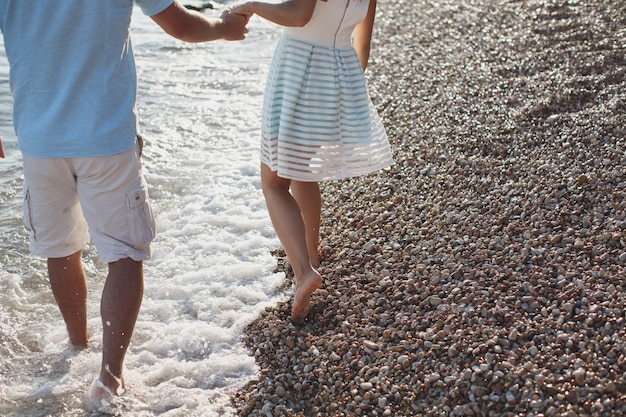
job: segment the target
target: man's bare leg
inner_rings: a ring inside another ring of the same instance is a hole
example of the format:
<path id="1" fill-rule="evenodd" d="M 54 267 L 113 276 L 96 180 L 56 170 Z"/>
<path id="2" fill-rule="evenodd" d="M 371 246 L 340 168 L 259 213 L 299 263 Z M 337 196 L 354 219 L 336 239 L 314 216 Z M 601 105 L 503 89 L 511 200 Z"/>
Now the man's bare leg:
<path id="1" fill-rule="evenodd" d="M 320 262 L 318 250 L 319 244 L 319 234 L 321 211 L 321 194 L 318 182 L 311 182 L 291 181 L 291 191 L 301 211 L 304 222 L 307 246 L 311 265 L 315 268 L 319 267 Z"/>
<path id="2" fill-rule="evenodd" d="M 83 348 L 87 346 L 89 337 L 87 329 L 87 289 L 86 278 L 82 263 L 82 252 L 79 251 L 69 256 L 60 258 L 48 258 L 47 262 L 50 282 L 53 294 L 60 310 L 67 327 L 70 342 L 77 347 Z"/>
<path id="3" fill-rule="evenodd" d="M 143 295 L 143 265 L 141 261 L 136 261 L 126 258 L 109 264 L 109 273 L 104 288 L 101 301 L 101 312 L 103 327 L 103 349 L 100 376 L 91 388 L 90 397 L 95 406 L 102 406 L 102 400 L 109 401 L 113 395 L 118 395 L 124 387 L 123 375 L 123 363 L 140 309 Z"/>

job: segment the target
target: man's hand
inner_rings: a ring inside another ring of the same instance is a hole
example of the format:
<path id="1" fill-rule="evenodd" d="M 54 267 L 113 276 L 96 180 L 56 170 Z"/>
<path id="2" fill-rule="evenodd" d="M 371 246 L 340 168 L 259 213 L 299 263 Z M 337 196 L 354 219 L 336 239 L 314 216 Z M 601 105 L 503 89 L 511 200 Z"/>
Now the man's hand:
<path id="1" fill-rule="evenodd" d="M 227 12 L 222 13 L 221 18 L 208 18 L 198 12 L 192 11 L 187 9 L 177 1 L 173 3 L 161 12 L 150 17 L 167 33 L 177 39 L 187 42 L 201 42 L 214 41 L 219 39 L 232 40 L 243 40 L 248 31 L 246 27 L 247 19 L 243 16 Z"/>
<path id="2" fill-rule="evenodd" d="M 223 39 L 231 41 L 240 40 L 245 39 L 245 34 L 249 32 L 246 26 L 250 17 L 240 14 L 234 13 L 229 9 L 222 13 L 220 17 L 224 25 L 222 29 L 223 33 Z"/>

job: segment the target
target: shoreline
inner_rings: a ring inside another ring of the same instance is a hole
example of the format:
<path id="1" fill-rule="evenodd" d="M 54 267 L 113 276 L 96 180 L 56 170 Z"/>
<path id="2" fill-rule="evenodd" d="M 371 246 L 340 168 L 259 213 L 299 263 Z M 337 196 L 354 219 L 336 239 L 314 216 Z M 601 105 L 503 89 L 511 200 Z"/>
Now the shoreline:
<path id="1" fill-rule="evenodd" d="M 298 328 L 289 323 L 290 300 L 268 309 L 248 327 L 243 339 L 261 370 L 260 377 L 231 397 L 239 416 L 573 416 L 609 416 L 626 414 L 626 282 L 626 5 L 618 0 L 501 2 L 482 0 L 469 4 L 455 0 L 410 4 L 380 0 L 368 74 L 371 97 L 387 128 L 396 164 L 376 174 L 322 185 L 323 205 L 321 233 L 323 286 L 312 297 L 313 309 L 308 324 Z M 287 272 L 285 291 L 290 292 L 290 267 L 277 250 L 278 267 Z"/>

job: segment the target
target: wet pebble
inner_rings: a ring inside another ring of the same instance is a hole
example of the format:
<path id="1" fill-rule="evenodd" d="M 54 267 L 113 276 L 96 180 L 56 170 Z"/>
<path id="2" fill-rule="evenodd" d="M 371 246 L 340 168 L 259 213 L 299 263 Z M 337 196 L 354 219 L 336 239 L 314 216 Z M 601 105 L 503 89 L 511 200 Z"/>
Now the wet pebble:
<path id="1" fill-rule="evenodd" d="M 616 45 L 626 44 L 624 22 L 614 17 L 626 15 L 626 5 L 619 0 L 553 2 L 541 0 L 514 2 L 444 0 L 408 8 L 406 2 L 378 1 L 377 23 L 367 72 L 371 95 L 389 136 L 396 164 L 372 175 L 321 184 L 324 203 L 320 233 L 322 288 L 313 295 L 310 319 L 299 327 L 289 323 L 290 299 L 269 308 L 247 328 L 244 340 L 262 372 L 232 397 L 240 416 L 524 416 L 595 417 L 626 415 L 623 377 L 626 373 L 625 289 L 626 263 L 626 142 L 624 54 Z M 291 288 L 292 270 L 286 267 L 277 270 L 286 274 L 286 288 Z M 278 265 L 289 265 L 283 253 L 277 252 Z"/>

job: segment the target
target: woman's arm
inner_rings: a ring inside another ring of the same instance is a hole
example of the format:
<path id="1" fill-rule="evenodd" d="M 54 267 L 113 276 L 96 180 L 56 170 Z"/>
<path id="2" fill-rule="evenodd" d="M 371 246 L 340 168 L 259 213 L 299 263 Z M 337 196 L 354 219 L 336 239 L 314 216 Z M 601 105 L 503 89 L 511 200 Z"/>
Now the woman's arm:
<path id="1" fill-rule="evenodd" d="M 365 72 L 369 59 L 374 21 L 375 20 L 376 4 L 377 4 L 376 0 L 369 0 L 369 5 L 368 12 L 364 20 L 360 24 L 355 27 L 353 34 L 353 45 L 356 51 L 363 69 Z"/>
<path id="2" fill-rule="evenodd" d="M 315 6 L 317 0 L 288 0 L 283 2 L 275 4 L 257 1 L 252 1 L 241 4 L 232 8 L 232 12 L 249 16 L 256 14 L 265 19 L 282 26 L 297 27 L 301 27 L 308 23 L 312 17 Z"/>

